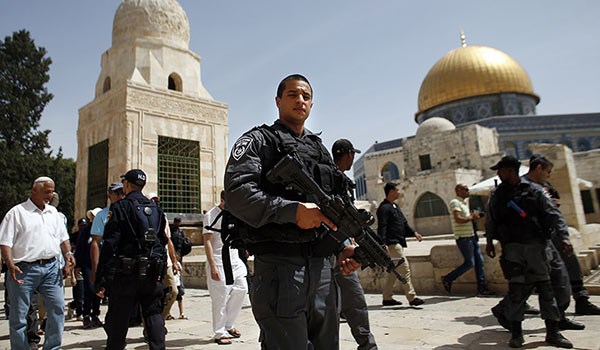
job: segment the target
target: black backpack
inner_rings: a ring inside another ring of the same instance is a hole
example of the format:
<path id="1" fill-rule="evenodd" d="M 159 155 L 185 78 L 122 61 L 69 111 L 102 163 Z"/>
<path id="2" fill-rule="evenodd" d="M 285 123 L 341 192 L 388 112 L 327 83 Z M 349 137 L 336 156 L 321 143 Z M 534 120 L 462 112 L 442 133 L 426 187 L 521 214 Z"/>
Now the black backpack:
<path id="1" fill-rule="evenodd" d="M 176 252 L 182 257 L 186 256 L 191 252 L 192 248 L 192 244 L 190 240 L 184 234 L 181 230 L 178 229 L 174 231 L 173 230 L 171 239 L 172 239 Z"/>

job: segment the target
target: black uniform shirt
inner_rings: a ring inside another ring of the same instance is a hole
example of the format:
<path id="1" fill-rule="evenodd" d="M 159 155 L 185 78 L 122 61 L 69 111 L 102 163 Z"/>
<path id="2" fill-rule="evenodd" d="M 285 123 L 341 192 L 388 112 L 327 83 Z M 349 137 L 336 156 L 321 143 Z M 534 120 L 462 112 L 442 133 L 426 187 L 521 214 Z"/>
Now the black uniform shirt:
<path id="1" fill-rule="evenodd" d="M 404 247 L 407 247 L 406 241 L 406 237 L 415 237 L 415 232 L 409 225 L 405 217 L 396 204 L 385 199 L 380 205 L 377 211 L 378 225 L 377 231 L 380 236 L 386 245 L 400 244 Z"/>
<path id="2" fill-rule="evenodd" d="M 513 241 L 519 238 L 517 233 L 524 228 L 523 224 L 516 224 L 514 217 L 519 215 L 515 209 L 511 208 L 507 205 L 508 201 L 525 192 L 528 192 L 528 205 L 530 209 L 524 208 L 527 220 L 521 220 L 524 224 L 530 220 L 535 220 L 543 236 L 537 239 L 545 239 L 556 236 L 568 236 L 568 229 L 564 218 L 558 209 L 544 193 L 543 189 L 540 185 L 526 180 L 516 186 L 512 186 L 503 182 L 491 194 L 488 206 L 488 213 L 486 221 L 486 237 L 489 244 L 492 239 Z M 506 215 L 512 215 L 514 220 L 507 220 Z M 528 236 L 532 232 L 526 232 Z"/>
<path id="3" fill-rule="evenodd" d="M 131 258 L 135 258 L 138 254 L 141 254 L 139 241 L 137 235 L 139 234 L 132 231 L 137 229 L 136 224 L 138 218 L 135 212 L 136 208 L 130 199 L 136 199 L 139 201 L 149 201 L 140 191 L 134 191 L 127 194 L 125 198 L 110 205 L 109 217 L 104 230 L 103 241 L 98 268 L 98 275 L 101 276 L 107 272 L 105 270 L 110 262 L 118 256 L 123 256 Z M 160 212 L 159 217 L 160 223 L 156 235 L 163 247 L 167 244 L 167 240 L 165 232 L 166 220 L 164 214 Z"/>
<path id="4" fill-rule="evenodd" d="M 234 146 L 226 168 L 224 184 L 226 197 L 226 208 L 239 219 L 254 227 L 259 227 L 270 223 L 279 224 L 296 224 L 296 210 L 299 201 L 285 198 L 281 196 L 268 193 L 264 187 L 264 176 L 275 164 L 281 157 L 281 152 L 276 149 L 277 146 L 257 128 L 239 138 Z M 328 153 L 323 155 L 323 148 L 319 137 L 305 128 L 303 135 L 298 136 L 278 120 L 272 127 L 285 133 L 292 135 L 298 143 L 303 143 L 305 147 L 317 157 L 325 156 L 330 157 Z"/>

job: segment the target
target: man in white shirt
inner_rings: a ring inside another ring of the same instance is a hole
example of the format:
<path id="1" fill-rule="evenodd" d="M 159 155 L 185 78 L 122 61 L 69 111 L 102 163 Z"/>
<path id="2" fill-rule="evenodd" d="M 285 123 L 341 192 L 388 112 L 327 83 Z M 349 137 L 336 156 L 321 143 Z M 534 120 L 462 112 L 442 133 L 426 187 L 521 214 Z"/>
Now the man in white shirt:
<path id="1" fill-rule="evenodd" d="M 207 259 L 207 284 L 212 303 L 212 317 L 215 342 L 220 345 L 231 344 L 230 338 L 238 338 L 242 335 L 234 326 L 235 320 L 241 310 L 248 287 L 246 279 L 247 271 L 245 266 L 239 256 L 237 249 L 229 248 L 229 253 L 233 278 L 233 284 L 226 284 L 222 255 L 223 245 L 221 238 L 221 218 L 216 219 L 224 208 L 225 203 L 224 192 L 222 190 L 219 205 L 212 208 L 206 215 L 205 225 L 213 225 L 214 231 L 208 229 L 203 232 L 205 248 Z"/>
<path id="2" fill-rule="evenodd" d="M 43 350 L 60 349 L 64 322 L 64 300 L 63 281 L 58 258 L 62 252 L 65 262 L 65 271 L 68 275 L 76 263 L 70 250 L 69 237 L 63 221 L 56 209 L 49 204 L 53 197 L 55 186 L 54 181 L 48 177 L 40 177 L 34 181 L 30 198 L 26 201 L 12 208 L 8 212 L 0 225 L 0 247 L 3 259 L 8 265 L 7 286 L 11 309 L 9 320 L 11 349 L 15 350 L 30 349 L 26 334 L 26 316 L 33 294 L 36 289 L 43 298 L 47 314 L 47 323 Z"/>

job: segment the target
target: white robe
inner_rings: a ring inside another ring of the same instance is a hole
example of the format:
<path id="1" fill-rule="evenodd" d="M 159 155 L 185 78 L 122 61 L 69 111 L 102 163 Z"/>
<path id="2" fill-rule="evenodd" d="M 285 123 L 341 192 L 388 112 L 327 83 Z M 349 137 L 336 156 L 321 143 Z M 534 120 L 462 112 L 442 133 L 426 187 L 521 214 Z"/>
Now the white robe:
<path id="1" fill-rule="evenodd" d="M 231 337 L 227 331 L 233 328 L 235 320 L 241 310 L 248 287 L 246 279 L 247 273 L 246 267 L 243 262 L 239 257 L 237 249 L 230 248 L 230 254 L 234 283 L 231 285 L 226 285 L 222 257 L 222 253 L 223 245 L 220 233 L 215 231 L 206 230 L 205 233 L 211 233 L 210 241 L 213 249 L 213 257 L 217 266 L 220 278 L 218 282 L 211 278 L 211 269 L 208 260 L 206 265 L 207 283 L 212 302 L 212 314 L 214 335 L 214 339 L 219 339 L 222 337 Z M 205 215 L 205 224 L 210 225 L 222 210 L 216 205 Z M 215 228 L 220 229 L 221 219 L 215 224 Z"/>

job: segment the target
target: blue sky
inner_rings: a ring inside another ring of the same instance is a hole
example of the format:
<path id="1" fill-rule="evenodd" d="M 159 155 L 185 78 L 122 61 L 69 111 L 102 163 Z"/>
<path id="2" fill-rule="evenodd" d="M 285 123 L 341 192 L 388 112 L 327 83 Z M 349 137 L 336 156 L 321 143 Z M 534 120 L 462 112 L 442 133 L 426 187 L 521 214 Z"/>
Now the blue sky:
<path id="1" fill-rule="evenodd" d="M 575 0 L 555 2 L 540 0 L 403 1 L 397 0 L 354 1 L 342 0 L 287 2 L 281 1 L 179 0 L 190 21 L 191 31 L 190 49 L 202 57 L 202 82 L 214 98 L 229 105 L 229 146 L 245 131 L 256 125 L 273 121 L 277 116 L 274 100 L 276 84 L 289 73 L 302 73 L 310 79 L 315 93 L 314 106 L 307 126 L 314 131 L 322 131 L 324 143 L 329 148 L 336 139 L 343 137 L 352 140 L 357 148 L 365 150 L 375 142 L 413 135 L 417 126 L 414 121 L 419 87 L 430 68 L 446 53 L 460 45 L 460 29 L 465 31 L 468 44 L 495 47 L 515 58 L 527 71 L 541 100 L 537 114 L 553 114 L 583 112 L 600 112 L 600 2 Z M 65 156 L 75 158 L 78 109 L 93 100 L 95 83 L 100 72 L 100 55 L 111 46 L 112 20 L 120 0 L 0 0 L 0 34 L 2 38 L 21 28 L 29 30 L 37 45 L 45 47 L 53 61 L 48 89 L 56 96 L 44 111 L 40 128 L 51 130 L 50 141 L 55 151 L 62 146 Z"/>

